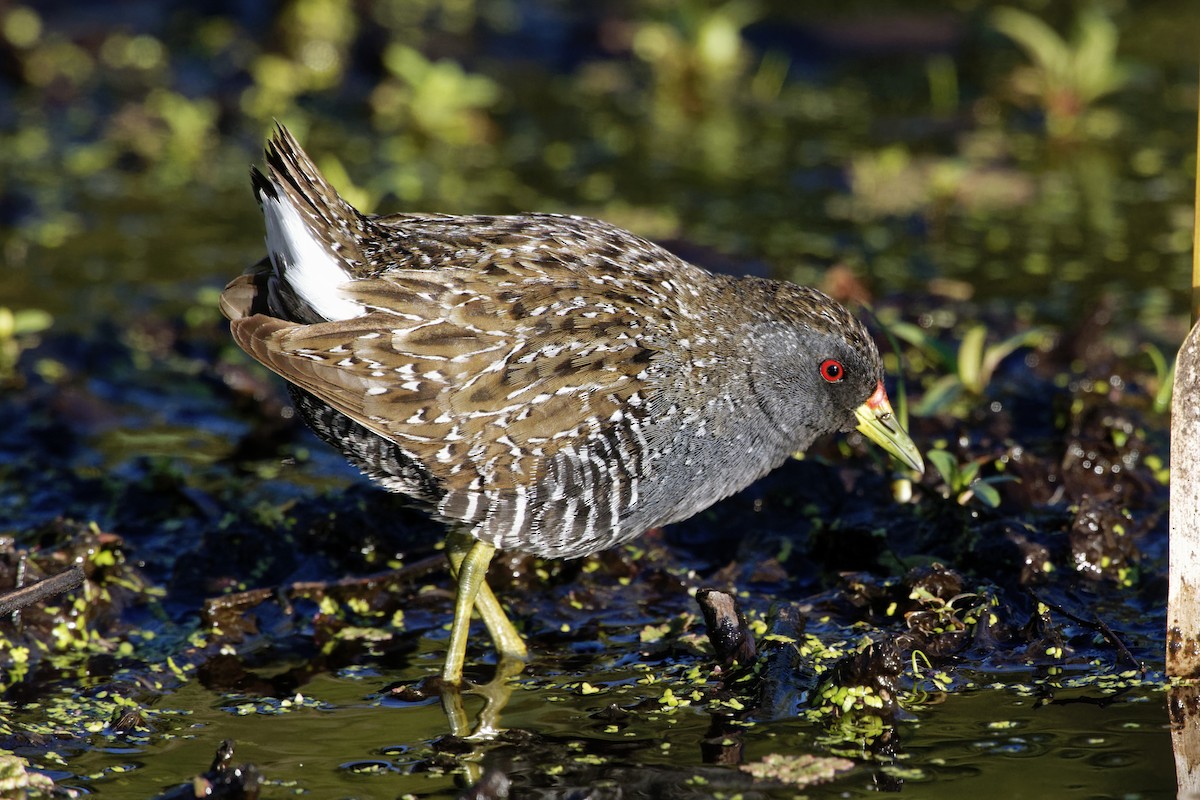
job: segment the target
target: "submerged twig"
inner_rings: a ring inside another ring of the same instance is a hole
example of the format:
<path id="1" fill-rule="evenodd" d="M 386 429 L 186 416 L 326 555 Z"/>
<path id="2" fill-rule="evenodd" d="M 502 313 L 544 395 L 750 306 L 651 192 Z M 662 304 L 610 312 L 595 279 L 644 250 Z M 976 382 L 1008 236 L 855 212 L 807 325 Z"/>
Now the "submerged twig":
<path id="1" fill-rule="evenodd" d="M 299 581 L 277 587 L 262 587 L 224 595 L 206 601 L 206 611 L 256 604 L 274 595 L 289 603 L 298 596 L 305 596 L 312 593 L 324 593 L 336 589 L 352 588 L 362 590 L 368 590 L 404 582 L 413 582 L 446 566 L 446 560 L 443 555 L 437 554 L 387 572 L 363 577 L 344 578 L 332 581 Z"/>
<path id="2" fill-rule="evenodd" d="M 1135 657 L 1123 640 L 1097 615 L 1093 615 L 1093 620 L 1087 620 L 1072 613 L 1061 606 L 1038 597 L 1036 593 L 1027 589 L 1028 595 L 1037 602 L 1042 604 L 1074 622 L 1099 633 L 1137 668 L 1143 674 L 1147 671 L 1145 665 Z"/>
<path id="3" fill-rule="evenodd" d="M 435 554 L 387 572 L 363 577 L 344 578 L 334 581 L 298 581 L 283 587 L 286 596 L 290 598 L 304 592 L 325 591 L 335 588 L 349 588 L 371 589 L 401 582 L 413 582 L 446 566 L 446 557 L 441 554 Z"/>

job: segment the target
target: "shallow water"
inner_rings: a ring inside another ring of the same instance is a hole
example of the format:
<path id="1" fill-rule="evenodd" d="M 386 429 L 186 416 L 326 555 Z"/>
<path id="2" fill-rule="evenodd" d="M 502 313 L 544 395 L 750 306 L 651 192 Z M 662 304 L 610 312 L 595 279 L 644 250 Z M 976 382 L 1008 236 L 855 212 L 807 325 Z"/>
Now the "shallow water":
<path id="1" fill-rule="evenodd" d="M 506 770 L 520 796 L 550 796 L 569 787 L 592 787 L 602 796 L 663 796 L 704 797 L 723 790 L 764 797 L 794 797 L 795 788 L 751 784 L 729 767 L 712 766 L 715 758 L 736 753 L 745 764 L 772 754 L 820 751 L 821 729 L 798 721 L 760 722 L 732 728 L 714 745 L 712 716 L 699 707 L 684 708 L 615 726 L 595 716 L 612 702 L 626 707 L 661 698 L 662 687 L 636 683 L 645 673 L 612 671 L 586 677 L 602 681 L 600 694 L 582 696 L 566 682 L 520 679 L 501 718 L 505 727 L 530 733 L 516 743 L 483 743 L 456 763 L 461 772 L 442 772 L 453 762 L 437 761 L 430 743 L 446 735 L 446 719 L 437 700 L 409 703 L 379 700 L 378 689 L 395 680 L 412 679 L 418 670 L 395 673 L 369 671 L 348 675 L 320 675 L 304 688 L 303 699 L 283 709 L 277 701 L 212 693 L 190 682 L 157 706 L 152 742 L 95 741 L 91 747 L 65 753 L 70 768 L 57 774 L 61 784 L 107 797 L 136 798 L 175 784 L 210 761 L 216 742 L 229 737 L 237 741 L 235 763 L 254 763 L 267 778 L 266 795 L 385 797 L 455 797 L 468 783 L 465 771 L 496 765 Z M 896 726 L 891 752 L 867 760 L 831 784 L 805 790 L 811 797 L 870 796 L 882 789 L 932 797 L 1173 797 L 1174 769 L 1161 689 L 1146 685 L 1118 695 L 1086 689 L 1058 691 L 1055 703 L 1042 706 L 1008 675 L 1007 683 L 949 695 Z M 467 699 L 468 710 L 477 713 L 482 701 Z M 437 659 L 426 658 L 422 667 L 434 669 Z"/>

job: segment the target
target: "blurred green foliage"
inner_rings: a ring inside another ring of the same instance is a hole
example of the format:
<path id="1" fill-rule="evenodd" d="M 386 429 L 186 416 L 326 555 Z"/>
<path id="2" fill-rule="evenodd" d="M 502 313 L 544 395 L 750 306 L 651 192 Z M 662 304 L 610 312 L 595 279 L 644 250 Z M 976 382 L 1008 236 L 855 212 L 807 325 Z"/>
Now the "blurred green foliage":
<path id="1" fill-rule="evenodd" d="M 1119 117 L 1110 111 L 1096 107 L 1097 101 L 1127 86 L 1132 78 L 1131 68 L 1117 59 L 1118 30 L 1113 21 L 1099 8 L 1083 8 L 1076 19 L 1074 35 L 1068 42 L 1043 20 L 1031 13 L 1013 7 L 999 7 L 992 14 L 993 25 L 1017 44 L 1028 58 L 1029 64 L 1016 70 L 1011 77 L 1012 89 L 1019 97 L 1036 103 L 1045 113 L 1047 131 L 1052 137 L 1066 139 L 1094 136 L 1107 138 L 1119 123 Z"/>
<path id="2" fill-rule="evenodd" d="M 22 309 L 14 311 L 6 307 L 0 306 L 0 388 L 15 380 L 15 368 L 21 352 L 37 344 L 37 335 L 48 328 L 53 323 L 50 315 L 43 311 L 35 309 Z"/>
<path id="3" fill-rule="evenodd" d="M 11 4 L 0 10 L 0 97 L 0 247 L 7 269 L 0 304 L 110 317 L 133 312 L 131 287 L 215 284 L 257 257 L 262 234 L 245 175 L 275 119 L 288 124 L 351 201 L 376 211 L 508 212 L 538 210 L 592 214 L 660 240 L 682 240 L 765 268 L 780 277 L 820 285 L 829 266 L 845 265 L 877 295 L 922 288 L 932 277 L 954 277 L 984 302 L 1019 304 L 1047 320 L 1081 312 L 1105 289 L 1129 298 L 1122 310 L 1169 339 L 1163 315 L 1187 303 L 1171 286 L 1186 280 L 1190 239 L 1194 75 L 1176 67 L 1179 53 L 1122 53 L 1125 36 L 1139 42 L 1159 19 L 1116 0 L 1083 0 L 1069 8 L 970 0 L 955 6 L 864 0 L 837 10 L 751 0 L 604 2 L 583 7 L 530 0 L 381 0 L 356 6 L 330 0 L 286 0 L 274 9 L 238 3 L 215 15 L 176 2 L 104 15 L 45 14 L 36 4 Z M 1170 3 L 1159 11 L 1181 25 L 1200 14 Z"/>
<path id="4" fill-rule="evenodd" d="M 976 404 L 985 393 L 996 370 L 1004 359 L 1023 348 L 1036 348 L 1045 346 L 1052 340 L 1049 331 L 1038 328 L 1021 331 L 991 345 L 987 344 L 988 330 L 986 324 L 978 323 L 968 326 L 955 350 L 920 327 L 903 321 L 897 321 L 889 326 L 890 332 L 899 339 L 918 348 L 941 376 L 926 387 L 921 402 L 912 410 L 916 415 L 923 416 L 953 409 L 961 415 L 964 404 Z"/>

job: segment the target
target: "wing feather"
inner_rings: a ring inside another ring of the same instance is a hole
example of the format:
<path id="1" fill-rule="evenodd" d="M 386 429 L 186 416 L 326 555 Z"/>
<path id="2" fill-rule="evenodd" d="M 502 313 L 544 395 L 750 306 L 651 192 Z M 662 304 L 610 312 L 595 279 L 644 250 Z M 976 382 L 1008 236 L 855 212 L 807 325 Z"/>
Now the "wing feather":
<path id="1" fill-rule="evenodd" d="M 354 281 L 344 289 L 346 296 L 375 310 L 352 319 L 310 324 L 295 323 L 261 314 L 231 315 L 234 338 L 247 352 L 281 376 L 414 455 L 450 489 L 472 484 L 507 492 L 525 484 L 576 435 L 602 426 L 627 406 L 629 398 L 652 380 L 655 349 L 644 334 L 647 312 L 635 298 L 589 306 L 571 283 L 533 283 L 496 291 L 495 284 L 465 270 L 395 270 L 377 278 Z M 472 469 L 461 469 L 463 451 Z"/>

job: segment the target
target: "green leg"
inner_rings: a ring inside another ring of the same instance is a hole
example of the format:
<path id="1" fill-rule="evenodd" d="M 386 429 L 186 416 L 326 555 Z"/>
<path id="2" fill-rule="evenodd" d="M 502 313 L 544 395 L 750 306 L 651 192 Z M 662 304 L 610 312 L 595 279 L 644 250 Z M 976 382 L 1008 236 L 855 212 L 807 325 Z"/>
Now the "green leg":
<path id="1" fill-rule="evenodd" d="M 485 581 L 481 587 L 476 599 L 475 606 L 490 633 L 494 644 L 501 659 L 513 659 L 524 662 L 527 657 L 527 650 L 522 638 L 507 616 L 498 600 Z"/>
<path id="2" fill-rule="evenodd" d="M 486 571 L 495 550 L 493 546 L 476 540 L 465 531 L 452 531 L 447 538 L 447 552 L 452 574 L 458 582 L 454 616 L 448 653 L 443 671 L 443 679 L 447 684 L 460 684 L 472 609 L 477 609 L 489 631 L 501 658 L 524 660 L 527 652 L 523 641 L 503 610 L 499 602 L 486 583 Z"/>

